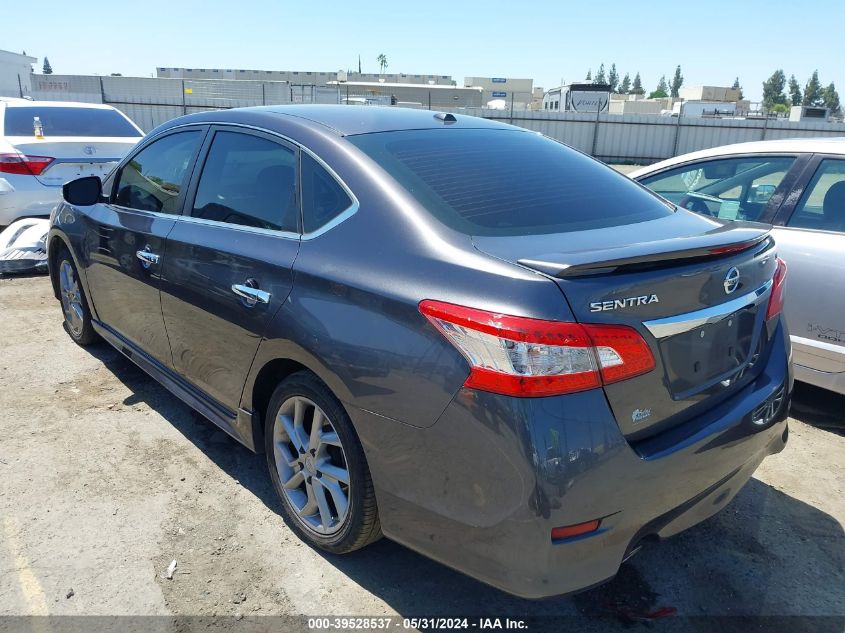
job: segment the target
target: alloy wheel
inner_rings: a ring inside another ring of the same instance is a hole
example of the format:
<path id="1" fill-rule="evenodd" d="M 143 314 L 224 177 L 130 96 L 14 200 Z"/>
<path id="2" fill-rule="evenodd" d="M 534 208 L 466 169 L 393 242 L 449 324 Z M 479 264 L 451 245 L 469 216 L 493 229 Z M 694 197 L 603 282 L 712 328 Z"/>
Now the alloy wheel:
<path id="1" fill-rule="evenodd" d="M 76 338 L 82 335 L 84 324 L 84 315 L 81 294 L 78 281 L 75 274 L 73 267 L 67 260 L 63 260 L 60 265 L 59 276 L 61 300 L 67 326 Z"/>
<path id="2" fill-rule="evenodd" d="M 296 518 L 305 528 L 322 536 L 332 535 L 341 529 L 349 513 L 350 479 L 348 466 L 342 443 L 332 422 L 314 402 L 302 396 L 293 396 L 284 401 L 278 412 L 273 431 L 273 446 L 275 465 L 285 498 L 291 507 Z"/>

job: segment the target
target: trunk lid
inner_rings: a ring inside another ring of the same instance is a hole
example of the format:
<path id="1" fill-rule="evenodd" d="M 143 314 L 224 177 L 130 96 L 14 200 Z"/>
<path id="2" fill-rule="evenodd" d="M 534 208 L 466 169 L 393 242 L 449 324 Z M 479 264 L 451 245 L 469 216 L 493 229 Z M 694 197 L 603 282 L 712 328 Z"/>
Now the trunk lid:
<path id="1" fill-rule="evenodd" d="M 60 186 L 69 181 L 80 177 L 96 175 L 103 178 L 113 169 L 120 160 L 141 138 L 127 137 L 95 137 L 91 138 L 69 137 L 49 137 L 38 139 L 31 136 L 13 136 L 5 138 L 15 149 L 23 154 L 37 156 L 46 156 L 54 159 L 45 170 L 35 177 L 41 184 L 49 186 Z"/>
<path id="2" fill-rule="evenodd" d="M 768 226 L 738 223 L 727 224 L 680 211 L 671 216 L 638 224 L 561 234 L 508 237 L 472 237 L 477 249 L 499 258 L 529 267 L 555 279 L 578 322 L 628 325 L 636 329 L 650 346 L 656 363 L 654 371 L 603 387 L 621 431 L 631 440 L 641 439 L 685 421 L 703 400 L 722 397 L 748 383 L 761 370 L 757 363 L 768 347 L 765 313 L 776 262 Z"/>

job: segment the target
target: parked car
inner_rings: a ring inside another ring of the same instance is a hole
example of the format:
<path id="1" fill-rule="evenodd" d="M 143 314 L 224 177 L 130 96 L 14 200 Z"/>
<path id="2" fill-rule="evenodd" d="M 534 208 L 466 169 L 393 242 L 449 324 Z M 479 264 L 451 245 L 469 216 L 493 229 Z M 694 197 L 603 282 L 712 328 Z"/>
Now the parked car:
<path id="1" fill-rule="evenodd" d="M 788 334 L 780 313 L 785 272 L 767 228 L 723 222 L 678 209 L 610 168 L 537 133 L 482 119 L 427 111 L 341 106 L 272 106 L 183 116 L 153 131 L 103 182 L 92 176 L 68 183 L 52 221 L 47 254 L 55 293 L 62 303 L 67 333 L 82 346 L 103 338 L 237 440 L 265 456 L 285 521 L 302 539 L 329 552 L 346 553 L 385 536 L 507 592 L 534 598 L 576 591 L 609 579 L 647 539 L 669 536 L 716 513 L 732 499 L 766 455 L 781 451 L 787 439 L 786 413 L 792 385 Z"/>
<path id="2" fill-rule="evenodd" d="M 143 137 L 143 132 L 125 115 L 111 106 L 68 102 L 49 102 L 20 99 L 0 98 L 0 228 L 11 224 L 14 220 L 29 217 L 47 217 L 61 198 L 61 186 L 66 182 L 82 176 L 105 176 L 130 149 Z"/>
<path id="3" fill-rule="evenodd" d="M 790 326 L 796 379 L 845 395 L 845 235 L 845 138 L 779 140 L 738 144 L 709 149 L 677 157 L 632 172 L 630 176 L 676 204 L 706 216 L 726 220 L 745 220 L 771 223 L 779 254 L 789 266 L 790 282 L 788 286 L 785 313 Z"/>

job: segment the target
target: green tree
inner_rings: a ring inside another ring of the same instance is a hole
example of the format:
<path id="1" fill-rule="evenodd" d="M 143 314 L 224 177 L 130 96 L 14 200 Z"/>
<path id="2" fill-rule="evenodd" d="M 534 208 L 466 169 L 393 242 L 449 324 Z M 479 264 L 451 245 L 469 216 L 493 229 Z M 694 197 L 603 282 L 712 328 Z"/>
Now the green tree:
<path id="1" fill-rule="evenodd" d="M 772 111 L 779 114 L 788 114 L 791 107 L 784 103 L 778 103 L 773 106 Z"/>
<path id="2" fill-rule="evenodd" d="M 615 63 L 613 63 L 610 68 L 608 75 L 608 83 L 610 86 L 612 92 L 617 92 L 619 78 Z"/>
<path id="3" fill-rule="evenodd" d="M 822 90 L 822 100 L 824 106 L 830 109 L 832 115 L 837 117 L 841 115 L 841 106 L 839 96 L 833 82 L 832 82 Z"/>
<path id="4" fill-rule="evenodd" d="M 605 72 L 604 64 L 602 63 L 599 68 L 598 72 L 596 74 L 595 79 L 595 83 L 600 84 L 605 84 L 607 80 Z"/>
<path id="5" fill-rule="evenodd" d="M 648 98 L 651 99 L 661 98 L 665 98 L 669 96 L 668 87 L 666 80 L 665 75 L 660 77 L 660 79 L 655 90 L 650 93 Z"/>
<path id="6" fill-rule="evenodd" d="M 744 99 L 743 90 L 738 78 L 737 76 L 732 86 L 732 89 L 738 91 L 738 97 L 740 100 Z"/>
<path id="7" fill-rule="evenodd" d="M 591 69 L 588 69 L 585 80 L 587 81 L 591 81 L 592 80 L 592 76 Z"/>
<path id="8" fill-rule="evenodd" d="M 642 84 L 641 77 L 639 72 L 637 72 L 634 78 L 631 89 L 630 94 L 641 95 L 645 94 Z"/>
<path id="9" fill-rule="evenodd" d="M 805 85 L 802 105 L 809 106 L 821 106 L 823 103 L 821 85 L 818 76 L 818 71 L 815 69 L 810 78 Z"/>
<path id="10" fill-rule="evenodd" d="M 681 68 L 679 64 L 676 68 L 671 84 L 670 96 L 674 98 L 678 98 L 680 89 L 683 84 L 684 77 L 681 73 Z"/>
<path id="11" fill-rule="evenodd" d="M 631 81 L 629 73 L 626 73 L 623 78 L 618 88 L 618 92 L 621 94 L 631 94 Z"/>
<path id="12" fill-rule="evenodd" d="M 791 75 L 788 84 L 789 98 L 792 106 L 796 106 L 801 105 L 802 99 L 802 92 L 799 84 L 796 79 L 794 75 Z"/>
<path id="13" fill-rule="evenodd" d="M 384 74 L 384 70 L 388 67 L 388 60 L 385 54 L 382 53 L 377 56 L 377 61 L 379 65 L 381 74 Z"/>
<path id="14" fill-rule="evenodd" d="M 46 75 L 53 74 L 53 71 L 50 63 L 48 58 L 45 56 L 43 64 L 42 73 Z"/>
<path id="15" fill-rule="evenodd" d="M 762 84 L 763 90 L 763 96 L 762 105 L 765 110 L 769 111 L 773 111 L 775 104 L 786 104 L 786 97 L 784 90 L 786 83 L 786 79 L 782 69 L 778 69 Z"/>

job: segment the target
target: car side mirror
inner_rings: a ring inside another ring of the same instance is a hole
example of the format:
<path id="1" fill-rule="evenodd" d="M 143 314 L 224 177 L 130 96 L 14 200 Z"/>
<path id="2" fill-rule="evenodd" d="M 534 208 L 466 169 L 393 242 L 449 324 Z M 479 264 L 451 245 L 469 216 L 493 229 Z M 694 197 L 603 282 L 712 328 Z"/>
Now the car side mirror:
<path id="1" fill-rule="evenodd" d="M 763 204 L 768 203 L 769 199 L 773 196 L 776 190 L 775 185 L 769 184 L 760 184 L 756 185 L 752 185 L 751 189 L 750 202 Z"/>
<path id="2" fill-rule="evenodd" d="M 89 206 L 100 202 L 102 197 L 102 183 L 99 177 L 95 176 L 90 176 L 77 179 L 64 184 L 62 191 L 64 200 L 70 204 L 77 206 Z"/>

